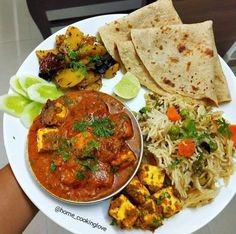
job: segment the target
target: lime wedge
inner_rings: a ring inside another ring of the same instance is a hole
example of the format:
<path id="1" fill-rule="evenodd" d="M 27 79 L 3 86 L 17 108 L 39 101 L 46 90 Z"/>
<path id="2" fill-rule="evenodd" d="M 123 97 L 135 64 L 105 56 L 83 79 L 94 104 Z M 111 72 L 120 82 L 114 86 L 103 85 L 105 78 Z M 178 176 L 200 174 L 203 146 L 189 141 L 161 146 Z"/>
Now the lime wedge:
<path id="1" fill-rule="evenodd" d="M 35 102 L 32 102 L 25 107 L 20 119 L 20 120 L 25 127 L 28 128 L 30 127 L 32 123 L 36 116 L 38 116 L 42 109 L 43 105 L 43 104 Z"/>
<path id="2" fill-rule="evenodd" d="M 16 94 L 11 94 L 7 95 L 4 95 L 0 96 L 0 110 L 16 117 L 20 117 L 23 112 L 25 107 L 31 102 L 30 100 L 20 95 Z"/>
<path id="3" fill-rule="evenodd" d="M 54 84 L 42 83 L 38 83 L 40 84 L 35 84 L 30 86 L 27 90 L 28 95 L 31 100 L 36 102 L 43 103 L 47 103 L 45 102 L 49 99 L 54 100 L 63 95 L 63 92 L 58 89 L 57 88 Z"/>
<path id="4" fill-rule="evenodd" d="M 118 96 L 124 99 L 130 99 L 135 98 L 138 94 L 140 90 L 141 87 L 139 81 L 136 76 L 129 72 L 127 72 L 115 86 L 114 89 L 114 93 Z"/>

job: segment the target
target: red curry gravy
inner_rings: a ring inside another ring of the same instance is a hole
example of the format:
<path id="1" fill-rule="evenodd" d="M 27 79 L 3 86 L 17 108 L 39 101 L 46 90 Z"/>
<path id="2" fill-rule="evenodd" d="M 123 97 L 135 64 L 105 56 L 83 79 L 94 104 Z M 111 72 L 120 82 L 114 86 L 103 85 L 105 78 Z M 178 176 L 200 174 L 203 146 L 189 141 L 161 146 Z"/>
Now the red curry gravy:
<path id="1" fill-rule="evenodd" d="M 141 145 L 141 141 L 137 124 L 133 117 L 123 104 L 113 97 L 103 93 L 94 91 L 80 91 L 78 92 L 70 93 L 54 101 L 48 100 L 41 113 L 34 121 L 29 131 L 28 138 L 28 155 L 31 167 L 35 176 L 41 185 L 50 193 L 60 198 L 71 201 L 92 201 L 106 196 L 112 193 L 124 185 L 134 172 L 139 160 Z"/>

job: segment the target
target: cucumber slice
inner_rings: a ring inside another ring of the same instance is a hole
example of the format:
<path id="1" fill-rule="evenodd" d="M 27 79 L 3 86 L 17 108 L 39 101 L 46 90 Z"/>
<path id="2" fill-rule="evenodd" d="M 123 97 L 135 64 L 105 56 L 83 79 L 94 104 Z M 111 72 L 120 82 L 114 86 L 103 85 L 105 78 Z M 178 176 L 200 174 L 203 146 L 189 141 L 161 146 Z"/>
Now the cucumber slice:
<path id="1" fill-rule="evenodd" d="M 55 85 L 46 83 L 42 83 L 40 84 L 35 84 L 29 87 L 27 90 L 28 95 L 31 100 L 41 103 L 47 103 L 45 102 L 49 99 L 54 100 L 63 95 L 63 92 L 57 89 L 57 88 Z"/>
<path id="2" fill-rule="evenodd" d="M 0 96 L 0 110 L 16 117 L 20 117 L 24 110 L 24 109 L 31 101 L 23 96 L 16 94 L 6 94 L 8 95 L 4 95 Z"/>
<path id="3" fill-rule="evenodd" d="M 27 94 L 22 87 L 19 81 L 19 77 L 18 77 L 14 75 L 14 77 L 13 75 L 10 79 L 10 86 L 12 90 L 26 97 L 28 96 Z"/>
<path id="4" fill-rule="evenodd" d="M 43 104 L 35 102 L 33 102 L 29 104 L 25 107 L 20 119 L 21 123 L 27 128 L 29 128 L 32 124 L 34 119 L 38 116 L 42 109 L 43 105 Z"/>
<path id="5" fill-rule="evenodd" d="M 20 84 L 24 91 L 27 92 L 27 89 L 31 86 L 35 84 L 42 83 L 49 83 L 43 79 L 40 78 L 36 76 L 32 76 L 28 75 L 30 76 L 20 76 L 19 81 Z"/>

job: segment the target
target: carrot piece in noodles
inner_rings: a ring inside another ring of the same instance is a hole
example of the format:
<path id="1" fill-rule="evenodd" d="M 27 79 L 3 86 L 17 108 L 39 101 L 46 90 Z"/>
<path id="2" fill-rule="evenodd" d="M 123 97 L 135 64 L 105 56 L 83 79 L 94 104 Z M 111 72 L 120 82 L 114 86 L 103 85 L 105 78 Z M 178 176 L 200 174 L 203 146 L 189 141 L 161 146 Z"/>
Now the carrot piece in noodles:
<path id="1" fill-rule="evenodd" d="M 231 132 L 232 133 L 231 138 L 231 139 L 234 143 L 234 147 L 236 147 L 236 125 L 234 125 L 230 124 L 228 127 L 228 128 Z"/>
<path id="2" fill-rule="evenodd" d="M 174 106 L 170 106 L 167 110 L 167 115 L 168 119 L 174 122 L 181 120 L 181 116 L 178 112 L 176 108 Z"/>
<path id="3" fill-rule="evenodd" d="M 196 146 L 193 140 L 191 139 L 185 139 L 181 141 L 178 145 L 178 152 L 180 156 L 185 157 L 191 157 L 195 151 L 195 148 Z"/>

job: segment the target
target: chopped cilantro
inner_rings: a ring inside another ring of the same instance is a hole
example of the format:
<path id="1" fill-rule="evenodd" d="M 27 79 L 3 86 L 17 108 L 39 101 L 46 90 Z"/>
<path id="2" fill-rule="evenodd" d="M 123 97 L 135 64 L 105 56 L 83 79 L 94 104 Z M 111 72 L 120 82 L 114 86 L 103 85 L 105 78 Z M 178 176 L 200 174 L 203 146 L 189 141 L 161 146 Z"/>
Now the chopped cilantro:
<path id="1" fill-rule="evenodd" d="M 83 75 L 86 76 L 87 74 L 88 73 L 85 65 L 81 63 L 74 61 L 72 61 L 69 66 L 74 70 L 80 70 Z"/>
<path id="2" fill-rule="evenodd" d="M 170 167 L 172 169 L 176 168 L 181 162 L 183 160 L 179 159 L 175 158 L 177 159 L 171 160 L 171 161 L 169 165 L 167 166 Z"/>
<path id="3" fill-rule="evenodd" d="M 60 53 L 56 55 L 57 59 L 62 60 L 65 58 L 64 54 Z"/>
<path id="4" fill-rule="evenodd" d="M 166 198 L 170 198 L 171 197 L 169 193 L 167 192 L 163 192 L 162 191 L 161 196 L 163 199 Z"/>
<path id="5" fill-rule="evenodd" d="M 90 122 L 84 122 L 86 121 L 81 122 L 77 122 L 73 124 L 73 130 L 77 130 L 80 132 L 86 131 L 85 130 L 87 126 L 93 127 L 93 131 L 96 136 L 99 137 L 108 137 L 113 135 L 114 133 L 114 124 L 109 118 L 105 117 L 106 118 L 92 118 Z"/>
<path id="6" fill-rule="evenodd" d="M 79 57 L 79 51 L 76 51 L 72 50 L 68 52 L 68 57 L 69 55 L 70 59 L 75 60 Z"/>
<path id="7" fill-rule="evenodd" d="M 157 205 L 161 205 L 162 201 L 162 199 L 161 198 L 157 198 L 156 201 L 156 202 Z"/>
<path id="8" fill-rule="evenodd" d="M 78 130 L 80 132 L 81 132 L 85 131 L 87 124 L 86 122 L 77 122 L 73 124 L 72 129 L 73 131 Z"/>
<path id="9" fill-rule="evenodd" d="M 99 143 L 97 141 L 93 140 L 91 142 L 90 140 L 87 144 L 87 150 L 89 151 L 95 149 L 97 149 L 98 151 L 99 147 Z"/>
<path id="10" fill-rule="evenodd" d="M 210 140 L 210 136 L 209 133 L 205 132 L 203 133 L 201 133 L 201 134 L 197 136 L 197 140 L 200 145 L 204 140 Z"/>
<path id="11" fill-rule="evenodd" d="M 52 173 L 55 172 L 56 168 L 56 166 L 53 160 L 50 164 L 50 170 Z"/>
<path id="12" fill-rule="evenodd" d="M 142 114 L 146 114 L 146 113 L 151 111 L 151 108 L 146 106 L 142 108 L 138 111 Z"/>
<path id="13" fill-rule="evenodd" d="M 111 166 L 110 170 L 112 174 L 114 174 L 118 172 L 119 168 L 118 166 Z"/>
<path id="14" fill-rule="evenodd" d="M 76 176 L 79 180 L 82 180 L 86 178 L 86 173 L 85 175 L 84 170 L 81 169 L 77 171 Z"/>
<path id="15" fill-rule="evenodd" d="M 152 225 L 156 227 L 160 226 L 161 225 L 161 221 L 156 218 L 155 217 L 152 221 Z"/>
<path id="16" fill-rule="evenodd" d="M 70 153 L 66 151 L 61 151 L 61 155 L 63 159 L 63 161 L 68 161 L 70 157 Z"/>
<path id="17" fill-rule="evenodd" d="M 96 164 L 92 165 L 90 165 L 89 169 L 93 172 L 94 172 L 98 169 L 98 165 Z"/>
<path id="18" fill-rule="evenodd" d="M 108 137 L 113 135 L 114 133 L 114 131 L 102 126 L 98 127 L 94 129 L 94 134 L 98 137 Z"/>
<path id="19" fill-rule="evenodd" d="M 217 130 L 217 131 L 223 135 L 224 135 L 230 138 L 232 135 L 232 133 L 228 128 L 229 125 L 224 118 L 220 118 L 222 119 L 218 119 L 217 122 L 218 126 L 219 126 Z"/>
<path id="20" fill-rule="evenodd" d="M 64 104 L 68 105 L 73 104 L 73 100 L 67 97 L 64 97 L 63 101 L 64 99 Z"/>
<path id="21" fill-rule="evenodd" d="M 65 139 L 59 147 L 56 152 L 58 156 L 59 155 L 62 156 L 63 161 L 68 161 L 70 158 L 70 154 L 76 150 L 72 147 L 72 143 L 70 139 Z"/>
<path id="22" fill-rule="evenodd" d="M 101 60 L 101 56 L 97 55 L 90 57 L 90 63 L 95 63 Z"/>
<path id="23" fill-rule="evenodd" d="M 92 164 L 91 161 L 87 160 L 88 161 L 79 161 L 80 165 L 84 166 L 88 169 L 93 172 L 97 170 L 97 164 Z"/>
<path id="24" fill-rule="evenodd" d="M 117 220 L 113 219 L 112 220 L 110 224 L 112 226 L 118 226 Z"/>
<path id="25" fill-rule="evenodd" d="M 85 151 L 84 153 L 83 151 L 82 157 L 85 158 L 95 159 L 96 157 L 96 155 L 91 152 L 89 152 Z"/>
<path id="26" fill-rule="evenodd" d="M 113 135 L 114 133 L 114 124 L 109 118 L 105 117 L 106 118 L 94 118 L 90 121 L 89 126 L 92 126 L 94 134 L 98 137 L 108 137 Z"/>
<path id="27" fill-rule="evenodd" d="M 165 198 L 170 198 L 171 197 L 169 193 L 167 192 L 162 192 L 160 196 L 157 198 L 156 199 L 156 203 L 157 205 L 161 205 L 161 204 Z"/>
<path id="28" fill-rule="evenodd" d="M 183 132 L 182 133 L 184 138 L 193 138 L 197 137 L 197 135 L 196 124 L 194 120 L 190 119 L 186 119 L 183 123 L 182 128 L 183 128 Z"/>

